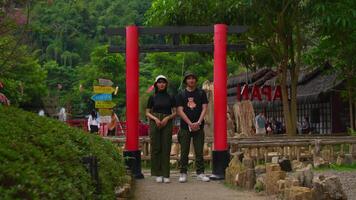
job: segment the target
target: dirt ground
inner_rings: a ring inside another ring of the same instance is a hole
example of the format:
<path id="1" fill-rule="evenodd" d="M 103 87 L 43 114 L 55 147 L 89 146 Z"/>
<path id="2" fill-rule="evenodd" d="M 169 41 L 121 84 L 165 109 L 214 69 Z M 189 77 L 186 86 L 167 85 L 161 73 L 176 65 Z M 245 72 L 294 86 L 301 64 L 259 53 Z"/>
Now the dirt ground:
<path id="1" fill-rule="evenodd" d="M 206 182 L 196 181 L 196 174 L 189 174 L 188 182 L 184 183 L 178 183 L 179 172 L 171 172 L 171 183 L 166 184 L 164 183 L 156 183 L 154 178 L 150 176 L 149 172 L 147 171 L 143 174 L 145 174 L 145 179 L 137 180 L 135 186 L 134 199 L 137 200 L 205 200 L 230 200 L 234 199 L 249 200 L 266 200 L 275 199 L 272 197 L 268 197 L 261 195 L 257 194 L 252 191 L 241 190 L 235 189 L 230 188 L 221 181 L 214 181 Z"/>

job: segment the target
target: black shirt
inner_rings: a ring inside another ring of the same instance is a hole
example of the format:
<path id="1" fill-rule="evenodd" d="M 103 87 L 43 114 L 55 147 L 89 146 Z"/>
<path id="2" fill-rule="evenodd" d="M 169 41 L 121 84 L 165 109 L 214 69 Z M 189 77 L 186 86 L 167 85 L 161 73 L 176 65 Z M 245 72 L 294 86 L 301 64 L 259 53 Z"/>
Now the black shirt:
<path id="1" fill-rule="evenodd" d="M 172 108 L 176 106 L 175 103 L 175 99 L 172 97 L 166 92 L 159 92 L 149 97 L 147 105 L 147 108 L 152 109 L 152 112 L 157 113 L 167 114 L 171 114 L 172 112 Z"/>
<path id="2" fill-rule="evenodd" d="M 208 101 L 207 96 L 204 90 L 199 89 L 195 89 L 195 90 L 191 92 L 185 89 L 178 94 L 176 98 L 177 107 L 182 106 L 183 107 L 183 111 L 187 116 L 193 124 L 199 120 L 202 110 L 202 105 L 204 104 L 208 104 Z M 188 130 L 188 125 L 182 118 L 180 123 L 182 129 Z M 200 128 L 203 128 L 204 124 L 204 120 L 201 124 Z"/>

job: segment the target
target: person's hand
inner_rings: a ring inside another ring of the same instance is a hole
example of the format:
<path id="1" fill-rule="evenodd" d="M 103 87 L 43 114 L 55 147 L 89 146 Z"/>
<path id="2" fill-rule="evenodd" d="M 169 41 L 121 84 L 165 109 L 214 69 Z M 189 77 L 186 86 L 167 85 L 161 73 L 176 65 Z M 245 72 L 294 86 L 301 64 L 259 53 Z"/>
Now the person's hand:
<path id="1" fill-rule="evenodd" d="M 161 125 L 162 127 L 166 126 L 169 120 L 169 119 L 170 118 L 166 117 L 161 121 Z"/>
<path id="2" fill-rule="evenodd" d="M 196 131 L 200 129 L 200 123 L 198 122 L 194 122 L 196 123 L 192 123 L 191 128 L 192 132 Z"/>
<path id="3" fill-rule="evenodd" d="M 154 119 L 154 120 L 158 128 L 160 128 L 162 126 L 162 122 L 157 118 Z"/>

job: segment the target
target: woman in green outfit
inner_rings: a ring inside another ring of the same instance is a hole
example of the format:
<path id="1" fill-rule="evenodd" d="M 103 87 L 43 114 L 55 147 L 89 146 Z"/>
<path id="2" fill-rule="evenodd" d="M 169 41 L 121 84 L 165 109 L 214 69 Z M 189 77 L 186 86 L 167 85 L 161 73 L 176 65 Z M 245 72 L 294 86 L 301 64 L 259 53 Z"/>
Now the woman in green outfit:
<path id="1" fill-rule="evenodd" d="M 172 121 L 176 114 L 175 103 L 175 99 L 170 95 L 167 92 L 168 81 L 166 77 L 162 75 L 156 77 L 154 85 L 155 89 L 155 93 L 149 97 L 146 110 L 146 115 L 150 121 L 150 128 L 151 150 L 151 175 L 156 177 L 156 182 L 160 182 L 169 183 L 170 167 L 170 155 L 172 140 L 172 130 L 173 126 Z"/>

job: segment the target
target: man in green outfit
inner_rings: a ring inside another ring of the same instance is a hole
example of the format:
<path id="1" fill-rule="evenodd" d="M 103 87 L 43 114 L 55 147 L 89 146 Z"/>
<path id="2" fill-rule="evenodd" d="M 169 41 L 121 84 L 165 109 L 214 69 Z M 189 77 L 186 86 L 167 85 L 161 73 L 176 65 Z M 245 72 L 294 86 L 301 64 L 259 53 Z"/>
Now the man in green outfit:
<path id="1" fill-rule="evenodd" d="M 197 88 L 197 79 L 196 75 L 190 72 L 186 72 L 184 77 L 184 81 L 183 81 L 186 86 L 186 88 L 178 94 L 176 99 L 177 109 L 177 113 L 181 118 L 181 126 L 180 131 L 178 134 L 178 139 L 181 146 L 180 165 L 180 173 L 179 182 L 183 183 L 187 181 L 187 175 L 188 157 L 190 145 L 191 137 L 193 140 L 194 149 L 195 153 L 197 179 L 206 182 L 210 180 L 204 173 L 203 146 L 204 148 L 204 117 L 206 113 L 207 109 L 208 101 L 206 93 L 202 90 Z"/>

